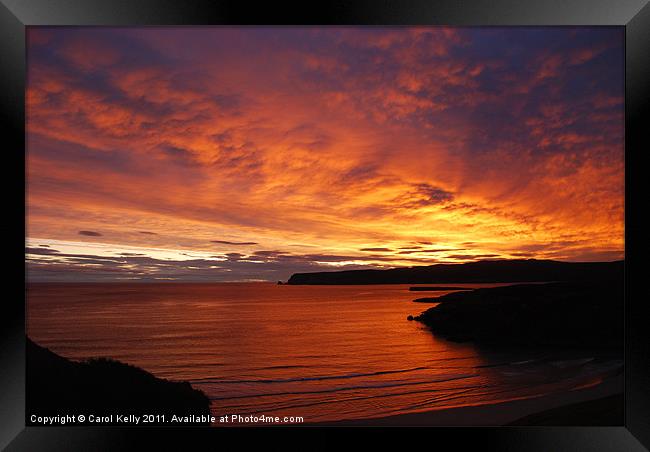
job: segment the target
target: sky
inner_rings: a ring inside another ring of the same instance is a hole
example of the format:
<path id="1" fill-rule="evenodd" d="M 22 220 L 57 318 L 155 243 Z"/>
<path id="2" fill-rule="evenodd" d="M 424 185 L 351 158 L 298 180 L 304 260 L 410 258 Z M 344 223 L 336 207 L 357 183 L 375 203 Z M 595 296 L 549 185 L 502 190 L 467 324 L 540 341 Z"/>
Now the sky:
<path id="1" fill-rule="evenodd" d="M 552 259 L 564 261 L 596 261 L 624 259 L 624 36 L 622 27 L 453 28 L 441 27 L 179 27 L 175 28 L 27 27 L 27 207 L 26 262 L 30 281 L 284 281 L 294 272 L 424 265 L 492 259 Z"/>

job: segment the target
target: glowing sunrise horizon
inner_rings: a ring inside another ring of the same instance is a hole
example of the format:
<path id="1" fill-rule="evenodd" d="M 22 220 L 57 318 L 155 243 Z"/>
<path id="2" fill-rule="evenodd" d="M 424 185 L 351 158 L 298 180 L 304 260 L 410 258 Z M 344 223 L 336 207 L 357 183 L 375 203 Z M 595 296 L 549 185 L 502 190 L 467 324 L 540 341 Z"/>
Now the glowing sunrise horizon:
<path id="1" fill-rule="evenodd" d="M 450 28 L 444 27 L 251 27 L 141 28 L 27 27 L 27 218 L 26 256 L 29 281 L 283 281 L 296 272 L 425 265 L 499 259 L 549 259 L 565 261 L 608 261 L 624 259 L 624 30 L 611 27 Z"/>

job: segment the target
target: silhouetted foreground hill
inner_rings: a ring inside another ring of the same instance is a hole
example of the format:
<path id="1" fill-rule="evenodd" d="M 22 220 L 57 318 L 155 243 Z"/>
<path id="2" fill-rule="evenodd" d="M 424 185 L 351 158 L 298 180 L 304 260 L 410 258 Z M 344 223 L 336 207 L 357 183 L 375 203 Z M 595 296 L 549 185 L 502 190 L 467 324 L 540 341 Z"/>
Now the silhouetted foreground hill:
<path id="1" fill-rule="evenodd" d="M 623 278 L 617 281 L 566 282 L 542 284 L 525 284 L 493 288 L 477 289 L 473 291 L 447 294 L 439 298 L 440 304 L 427 310 L 414 319 L 427 325 L 435 333 L 454 341 L 474 341 L 478 343 L 497 343 L 511 345 L 521 345 L 579 347 L 622 347 L 624 334 L 623 325 Z"/>
<path id="2" fill-rule="evenodd" d="M 188 382 L 173 382 L 158 378 L 139 368 L 113 360 L 100 358 L 79 362 L 70 361 L 36 344 L 27 337 L 26 354 L 26 403 L 27 425 L 35 425 L 30 422 L 30 415 L 51 416 L 70 414 L 99 415 L 134 414 L 138 415 L 149 414 L 164 414 L 169 420 L 171 416 L 210 415 L 209 400 L 204 393 L 191 387 Z M 112 425 L 124 425 L 116 423 Z"/>
<path id="3" fill-rule="evenodd" d="M 459 264 L 443 264 L 382 270 L 359 270 L 306 273 L 296 273 L 290 277 L 287 284 L 336 285 L 367 284 L 400 284 L 512 282 L 569 281 L 594 280 L 609 280 L 622 278 L 625 261 L 577 263 L 529 259 L 531 260 L 512 260 L 482 261 Z"/>

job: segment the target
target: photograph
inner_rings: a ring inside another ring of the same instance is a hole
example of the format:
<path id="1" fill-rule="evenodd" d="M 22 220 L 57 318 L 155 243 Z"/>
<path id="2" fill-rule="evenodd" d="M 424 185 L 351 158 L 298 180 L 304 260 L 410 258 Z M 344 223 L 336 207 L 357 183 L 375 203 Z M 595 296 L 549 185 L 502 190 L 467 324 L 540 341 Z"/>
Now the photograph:
<path id="1" fill-rule="evenodd" d="M 199 426 L 215 428 L 293 426 L 623 426 L 625 422 L 624 308 L 626 183 L 625 124 L 626 67 L 625 26 L 595 26 L 65 26 L 42 26 L 25 29 L 25 422 L 27 426 Z"/>

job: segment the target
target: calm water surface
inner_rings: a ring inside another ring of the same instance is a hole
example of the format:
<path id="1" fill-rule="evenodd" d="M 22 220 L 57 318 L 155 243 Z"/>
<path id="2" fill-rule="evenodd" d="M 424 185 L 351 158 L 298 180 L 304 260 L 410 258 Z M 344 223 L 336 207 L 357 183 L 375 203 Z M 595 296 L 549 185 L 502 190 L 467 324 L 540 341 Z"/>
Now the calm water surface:
<path id="1" fill-rule="evenodd" d="M 303 416 L 306 422 L 374 417 L 530 397 L 597 383 L 603 375 L 622 365 L 622 361 L 585 352 L 559 351 L 490 351 L 437 338 L 420 323 L 406 321 L 407 315 L 416 315 L 433 305 L 412 302 L 413 298 L 438 296 L 447 292 L 408 292 L 409 285 L 335 286 L 282 286 L 266 283 L 225 283 L 217 284 L 33 284 L 28 287 L 27 326 L 30 338 L 67 358 L 110 357 L 132 364 L 163 378 L 187 381 L 210 396 L 214 415 L 263 414 L 274 416 Z M 503 284 L 453 284 L 468 287 L 498 286 Z"/>

